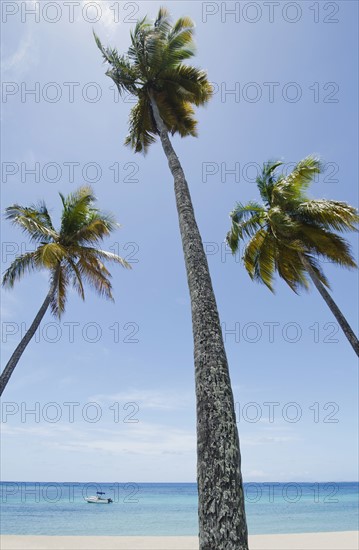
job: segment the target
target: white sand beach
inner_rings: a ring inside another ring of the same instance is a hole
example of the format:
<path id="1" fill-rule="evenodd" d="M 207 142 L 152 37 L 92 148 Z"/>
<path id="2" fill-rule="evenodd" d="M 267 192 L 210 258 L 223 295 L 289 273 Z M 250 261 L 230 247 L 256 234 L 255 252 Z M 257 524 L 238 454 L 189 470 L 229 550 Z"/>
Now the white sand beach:
<path id="1" fill-rule="evenodd" d="M 2 535 L 0 546 L 1 550 L 198 550 L 198 537 L 137 537 L 103 536 L 92 537 L 80 536 L 24 536 Z M 316 533 L 280 535 L 255 535 L 249 537 L 250 550 L 359 550 L 359 531 L 342 532 Z"/>

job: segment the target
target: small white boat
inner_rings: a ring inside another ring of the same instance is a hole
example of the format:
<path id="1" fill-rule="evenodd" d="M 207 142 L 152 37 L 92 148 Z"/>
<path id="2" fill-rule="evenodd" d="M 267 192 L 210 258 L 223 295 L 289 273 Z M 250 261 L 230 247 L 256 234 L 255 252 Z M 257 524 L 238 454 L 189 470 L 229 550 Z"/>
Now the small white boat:
<path id="1" fill-rule="evenodd" d="M 85 500 L 89 503 L 104 504 L 108 504 L 113 502 L 114 501 L 110 498 L 106 498 L 100 495 L 105 495 L 105 493 L 103 492 L 97 492 L 95 496 L 86 497 Z"/>

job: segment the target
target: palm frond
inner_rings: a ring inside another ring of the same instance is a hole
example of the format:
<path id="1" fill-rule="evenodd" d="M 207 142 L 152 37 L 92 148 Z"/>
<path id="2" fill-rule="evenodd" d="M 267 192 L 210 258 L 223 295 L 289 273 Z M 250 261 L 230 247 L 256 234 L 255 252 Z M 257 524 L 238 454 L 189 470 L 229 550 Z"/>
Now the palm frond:
<path id="1" fill-rule="evenodd" d="M 169 12 L 166 7 L 161 7 L 158 13 L 157 18 L 154 23 L 154 27 L 160 36 L 167 37 L 169 33 L 171 30 L 172 25 L 171 24 L 171 17 Z"/>
<path id="2" fill-rule="evenodd" d="M 156 80 L 162 68 L 166 58 L 166 40 L 157 32 L 152 32 L 147 35 L 145 43 L 146 69 L 146 77 L 147 81 Z"/>
<path id="3" fill-rule="evenodd" d="M 137 76 L 135 71 L 131 72 L 125 60 L 123 60 L 122 63 L 118 63 L 114 68 L 107 70 L 105 74 L 112 79 L 116 86 L 120 95 L 122 95 L 127 92 L 135 96 L 137 96 L 140 90 L 141 83 Z"/>
<path id="4" fill-rule="evenodd" d="M 111 69 L 107 70 L 106 75 L 110 77 L 114 82 L 121 96 L 125 92 L 129 92 L 130 94 L 137 95 L 138 91 L 139 77 L 138 71 L 125 56 L 119 54 L 115 48 L 104 48 L 98 36 L 93 32 L 96 43 L 102 54 L 105 62 L 111 65 Z"/>
<path id="5" fill-rule="evenodd" d="M 258 247 L 254 262 L 254 272 L 253 279 L 264 284 L 274 293 L 273 284 L 273 277 L 275 269 L 276 248 L 273 236 L 270 232 L 266 231 L 262 244 Z M 247 249 L 244 255 L 244 261 L 246 262 Z"/>
<path id="6" fill-rule="evenodd" d="M 188 66 L 181 63 L 174 68 L 167 68 L 160 75 L 158 86 L 159 90 L 164 89 L 171 95 L 172 88 L 175 94 L 180 94 L 187 100 L 197 106 L 203 105 L 209 101 L 213 94 L 213 88 L 208 80 L 207 73 L 204 71 L 191 66 Z"/>
<path id="7" fill-rule="evenodd" d="M 78 293 L 80 297 L 84 300 L 85 298 L 85 294 L 80 272 L 76 264 L 75 258 L 68 257 L 64 267 L 67 271 L 68 277 L 71 281 L 72 285 Z"/>
<path id="8" fill-rule="evenodd" d="M 278 179 L 272 190 L 272 196 L 273 200 L 281 203 L 285 201 L 296 200 L 301 200 L 305 191 L 316 175 L 320 173 L 322 169 L 322 164 L 318 157 L 311 155 L 297 163 L 297 164 L 291 173 L 287 176 L 283 176 Z"/>
<path id="9" fill-rule="evenodd" d="M 258 256 L 260 249 L 264 242 L 267 235 L 267 231 L 263 228 L 258 231 L 255 234 L 249 241 L 245 247 L 243 256 L 244 264 L 252 280 L 256 278 L 256 265 Z"/>
<path id="10" fill-rule="evenodd" d="M 141 152 L 146 153 L 150 145 L 156 141 L 157 129 L 152 114 L 149 98 L 145 95 L 141 95 L 136 104 L 131 110 L 129 120 L 129 133 L 125 141 L 125 145 L 131 146 L 135 152 Z"/>
<path id="11" fill-rule="evenodd" d="M 300 230 L 301 224 L 293 217 L 288 214 L 288 212 L 282 209 L 278 206 L 274 206 L 268 210 L 267 215 L 268 222 L 271 228 L 272 233 L 276 236 L 277 239 L 284 240 L 293 240 L 293 236 Z"/>
<path id="12" fill-rule="evenodd" d="M 269 161 L 263 165 L 262 172 L 256 179 L 257 186 L 259 190 L 262 200 L 269 204 L 271 203 L 271 197 L 273 186 L 275 182 L 275 172 L 279 166 L 280 166 L 284 163 L 281 161 Z"/>
<path id="13" fill-rule="evenodd" d="M 90 261 L 83 256 L 81 256 L 76 265 L 82 278 L 101 296 L 113 301 L 112 290 L 112 286 L 108 276 L 108 272 L 100 262 L 95 263 Z"/>
<path id="14" fill-rule="evenodd" d="M 194 26 L 190 26 L 188 27 L 184 27 L 180 30 L 171 34 L 168 40 L 167 47 L 167 57 L 169 61 L 177 63 L 190 58 L 194 56 L 196 52 L 196 47 L 193 39 L 194 31 Z"/>
<path id="15" fill-rule="evenodd" d="M 359 223 L 359 218 L 358 211 L 353 207 L 346 203 L 332 200 L 323 200 L 308 200 L 299 204 L 293 214 L 304 223 L 314 224 L 322 227 L 326 229 L 333 229 L 339 231 L 357 231 L 356 225 Z"/>
<path id="16" fill-rule="evenodd" d="M 30 238 L 31 242 L 49 242 L 59 237 L 52 225 L 51 219 L 44 203 L 40 203 L 38 207 L 34 206 L 26 207 L 16 204 L 10 206 L 5 209 L 5 218 L 21 228 Z"/>
<path id="17" fill-rule="evenodd" d="M 51 275 L 50 284 L 55 284 L 55 291 L 51 298 L 50 305 L 51 311 L 53 316 L 60 319 L 65 310 L 66 301 L 67 297 L 67 289 L 69 282 L 68 275 L 66 269 L 61 266 L 57 269 L 54 269 Z"/>
<path id="18" fill-rule="evenodd" d="M 230 214 L 231 219 L 235 222 L 238 223 L 249 220 L 253 216 L 261 215 L 266 218 L 266 212 L 264 207 L 259 203 L 255 201 L 251 201 L 245 205 L 239 202 L 237 204 L 234 210 Z"/>
<path id="19" fill-rule="evenodd" d="M 66 241 L 70 238 L 85 224 L 86 224 L 93 209 L 92 206 L 96 199 L 90 186 L 82 186 L 74 192 L 69 194 L 65 199 L 61 196 L 63 201 L 63 210 L 61 220 L 60 238 Z"/>
<path id="20" fill-rule="evenodd" d="M 304 255 L 314 271 L 320 282 L 328 288 L 330 288 L 330 285 L 328 280 L 324 273 L 321 265 L 317 258 L 312 255 L 308 253 L 305 253 Z"/>
<path id="21" fill-rule="evenodd" d="M 214 90 L 208 80 L 206 72 L 186 65 L 182 62 L 194 55 L 195 45 L 193 40 L 194 22 L 188 17 L 182 17 L 173 25 L 169 13 L 165 8 L 161 8 L 154 24 L 146 16 L 137 22 L 131 33 L 131 44 L 125 55 L 121 56 L 116 50 L 103 47 L 99 39 L 95 34 L 95 40 L 105 60 L 111 67 L 106 73 L 119 87 L 120 94 L 125 88 L 139 99 L 130 112 L 129 133 L 124 143 L 130 145 L 137 152 L 146 152 L 149 146 L 156 140 L 157 128 L 154 120 L 150 98 L 154 97 L 166 128 L 173 134 L 178 133 L 182 138 L 189 135 L 197 137 L 197 122 L 194 116 L 193 105 L 198 106 L 205 104 L 212 96 Z"/>
<path id="22" fill-rule="evenodd" d="M 316 254 L 319 257 L 326 259 L 343 267 L 350 268 L 356 268 L 357 266 L 353 257 L 349 243 L 342 237 L 334 233 L 315 226 L 310 226 L 307 224 L 302 224 L 298 237 L 303 243 L 308 252 Z"/>
<path id="23" fill-rule="evenodd" d="M 117 263 L 123 266 L 124 268 L 131 269 L 132 267 L 128 262 L 118 255 L 113 253 L 95 248 L 87 247 L 81 247 L 80 250 L 81 256 L 84 256 L 88 260 L 89 258 L 93 258 L 97 260 L 104 260 Z"/>
<path id="24" fill-rule="evenodd" d="M 38 247 L 34 253 L 36 262 L 41 266 L 48 269 L 54 269 L 61 263 L 63 259 L 67 257 L 68 253 L 67 249 L 59 243 L 48 243 Z"/>
<path id="25" fill-rule="evenodd" d="M 90 209 L 86 221 L 72 236 L 72 242 L 80 244 L 93 244 L 102 241 L 105 237 L 110 235 L 119 226 L 112 214 L 106 214 L 97 210 Z"/>
<path id="26" fill-rule="evenodd" d="M 244 240 L 245 238 L 254 236 L 255 232 L 262 228 L 266 222 L 267 215 L 265 210 L 261 204 L 252 201 L 246 205 L 237 202 L 236 208 L 229 214 L 232 220 L 232 226 L 230 231 L 227 235 L 227 241 L 233 253 L 234 253 L 238 250 L 239 240 Z"/>
<path id="27" fill-rule="evenodd" d="M 300 257 L 297 250 L 291 248 L 277 243 L 276 269 L 279 275 L 296 294 L 298 294 L 300 290 L 309 290 L 309 285 L 305 270 L 300 260 Z"/>
<path id="28" fill-rule="evenodd" d="M 188 16 L 181 16 L 175 23 L 171 29 L 169 35 L 169 41 L 184 30 L 190 29 L 194 29 L 195 25 L 192 19 Z"/>
<path id="29" fill-rule="evenodd" d="M 36 251 L 32 252 L 26 253 L 15 258 L 15 259 L 7 269 L 4 273 L 2 281 L 2 285 L 7 288 L 11 288 L 14 286 L 15 282 L 19 280 L 27 273 L 40 270 L 43 266 L 38 263 L 36 259 Z"/>
<path id="30" fill-rule="evenodd" d="M 182 137 L 190 135 L 197 137 L 197 121 L 194 117 L 194 110 L 191 103 L 174 94 L 170 96 L 167 92 L 162 92 L 155 94 L 155 98 L 161 117 L 169 132 L 173 135 L 177 133 Z"/>
<path id="31" fill-rule="evenodd" d="M 151 33 L 153 32 L 153 26 L 146 16 L 137 22 L 133 31 L 130 31 L 131 45 L 128 50 L 127 53 L 129 60 L 139 73 L 143 76 L 148 75 L 148 63 L 146 47 L 146 41 Z"/>
<path id="32" fill-rule="evenodd" d="M 60 233 L 56 232 L 45 204 L 41 202 L 35 207 L 23 207 L 16 204 L 6 210 L 7 219 L 27 230 L 32 239 L 40 241 L 35 251 L 24 254 L 16 258 L 5 272 L 2 282 L 3 286 L 11 288 L 26 273 L 43 269 L 47 269 L 50 273 L 51 286 L 55 285 L 55 291 L 50 305 L 53 315 L 60 317 L 64 310 L 66 302 L 67 290 L 71 284 L 84 300 L 84 279 L 101 295 L 113 300 L 110 280 L 111 274 L 103 262 L 107 261 L 119 264 L 126 268 L 132 267 L 119 256 L 96 247 L 105 237 L 110 235 L 118 226 L 113 216 L 94 208 L 95 197 L 90 186 L 83 186 L 66 196 L 60 193 L 62 204 L 61 229 Z"/>
<path id="33" fill-rule="evenodd" d="M 265 208 L 254 202 L 244 205 L 239 202 L 231 214 L 232 226 L 227 236 L 227 240 L 233 252 L 237 251 L 239 240 L 250 238 L 244 252 L 244 264 L 251 278 L 263 282 L 272 290 L 272 278 L 276 270 L 294 292 L 309 288 L 308 273 L 302 259 L 306 258 L 321 283 L 329 288 L 329 282 L 324 273 L 320 260 L 328 260 L 342 267 L 351 268 L 357 267 L 348 241 L 332 231 L 356 231 L 359 220 L 358 211 L 347 203 L 325 199 L 319 200 L 311 200 L 306 196 L 305 191 L 316 174 L 320 173 L 322 166 L 318 157 L 311 155 L 299 162 L 288 176 L 276 172 L 282 161 L 271 161 L 264 164 L 261 175 L 256 179 L 260 194 L 265 203 Z"/>

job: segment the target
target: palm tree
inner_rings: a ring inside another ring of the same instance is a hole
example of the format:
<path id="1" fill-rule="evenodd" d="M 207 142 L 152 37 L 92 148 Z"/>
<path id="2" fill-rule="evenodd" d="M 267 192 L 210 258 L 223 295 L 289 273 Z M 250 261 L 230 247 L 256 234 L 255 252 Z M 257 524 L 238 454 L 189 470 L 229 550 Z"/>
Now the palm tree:
<path id="1" fill-rule="evenodd" d="M 137 23 L 131 34 L 131 44 L 126 55 L 120 55 L 115 48 L 104 48 L 95 34 L 95 40 L 105 60 L 111 66 L 106 74 L 115 82 L 120 94 L 126 92 L 136 97 L 137 101 L 131 111 L 129 123 L 129 134 L 125 142 L 137 152 L 144 152 L 159 137 L 174 180 L 174 188 L 192 308 L 192 314 L 197 410 L 197 471 L 199 502 L 199 532 L 200 550 L 244 550 L 248 549 L 243 489 L 240 465 L 241 461 L 233 398 L 227 361 L 219 317 L 206 257 L 195 217 L 188 186 L 182 167 L 170 141 L 169 133 L 182 136 L 197 136 L 197 122 L 194 117 L 194 107 L 205 104 L 211 97 L 212 89 L 205 72 L 184 63 L 195 54 L 193 37 L 194 24 L 189 17 L 182 17 L 172 25 L 167 9 L 161 8 L 154 24 L 146 17 Z"/>
<path id="2" fill-rule="evenodd" d="M 36 250 L 17 257 L 5 272 L 2 283 L 4 287 L 10 288 L 27 273 L 44 269 L 48 270 L 50 277 L 50 287 L 45 299 L 33 322 L 10 358 L 0 377 L 0 395 L 2 394 L 20 358 L 36 331 L 49 306 L 54 317 L 60 318 L 65 309 L 68 287 L 73 286 L 82 298 L 85 297 L 83 284 L 84 280 L 101 296 L 113 300 L 110 273 L 102 261 L 110 261 L 118 263 L 129 269 L 129 264 L 119 256 L 97 248 L 98 244 L 119 226 L 112 216 L 104 213 L 94 207 L 95 198 L 90 187 L 84 186 L 65 197 L 60 194 L 63 206 L 60 231 L 56 231 L 44 201 L 29 207 L 14 204 L 6 209 L 6 218 L 23 230 L 37 246 Z"/>
<path id="3" fill-rule="evenodd" d="M 331 288 L 318 260 L 323 259 L 347 268 L 355 268 L 356 264 L 352 256 L 348 243 L 334 231 L 355 231 L 359 218 L 357 210 L 346 203 L 327 199 L 316 200 L 306 197 L 306 191 L 316 174 L 320 174 L 322 167 L 319 159 L 313 156 L 309 156 L 299 162 L 288 176 L 276 172 L 283 162 L 269 162 L 263 166 L 262 174 L 257 178 L 257 185 L 264 204 L 250 202 L 246 205 L 238 203 L 231 214 L 232 226 L 226 238 L 234 254 L 238 249 L 239 241 L 249 239 L 243 254 L 244 265 L 252 279 L 264 283 L 272 292 L 274 272 L 278 273 L 294 292 L 309 288 L 308 275 L 334 315 L 357 355 L 359 355 L 359 341 L 343 315 L 326 288 Z"/>

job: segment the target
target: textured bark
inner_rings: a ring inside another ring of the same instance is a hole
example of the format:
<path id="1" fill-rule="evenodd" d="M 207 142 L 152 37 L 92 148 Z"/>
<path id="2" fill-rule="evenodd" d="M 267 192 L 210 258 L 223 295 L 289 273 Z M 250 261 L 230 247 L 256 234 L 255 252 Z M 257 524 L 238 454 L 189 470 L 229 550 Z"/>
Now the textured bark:
<path id="1" fill-rule="evenodd" d="M 359 355 L 359 341 L 346 319 L 321 281 L 320 281 L 312 267 L 304 255 L 300 254 L 301 261 L 304 267 L 310 276 L 314 284 L 332 312 L 338 322 L 344 333 L 349 342 L 353 348 L 358 357 Z"/>
<path id="2" fill-rule="evenodd" d="M 191 301 L 194 342 L 194 355 L 197 410 L 197 473 L 199 504 L 199 534 L 200 550 L 248 550 L 248 540 L 241 469 L 241 460 L 233 397 L 226 355 L 219 317 L 206 257 L 201 238 L 196 222 L 187 182 L 182 168 L 170 141 L 167 131 L 161 118 L 154 98 L 151 93 L 150 97 L 154 116 L 164 151 L 173 177 L 178 215 Z"/>
<path id="3" fill-rule="evenodd" d="M 49 291 L 33 322 L 12 355 L 2 373 L 0 379 L 0 396 L 1 396 L 17 364 L 29 342 L 30 342 L 38 327 L 48 308 L 56 288 L 57 280 L 55 277 Z"/>

